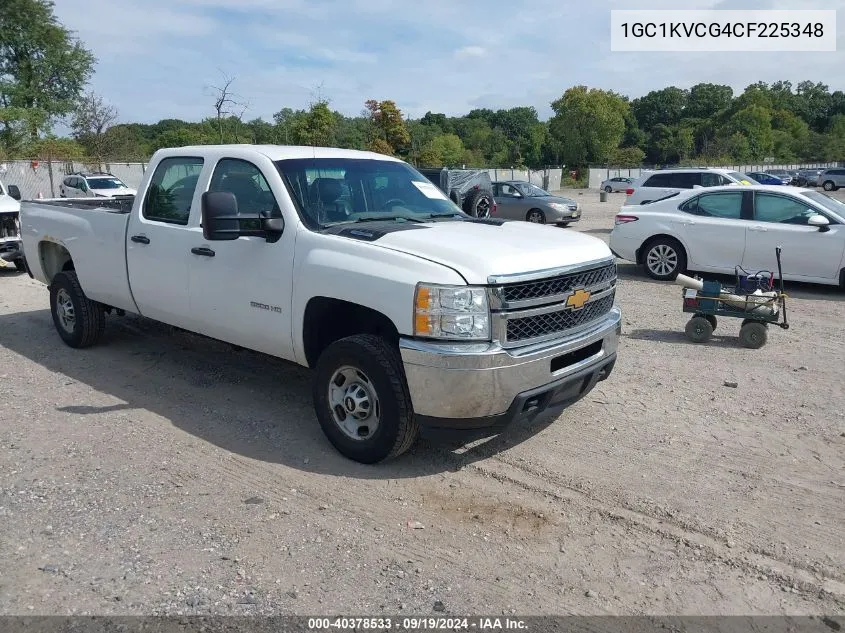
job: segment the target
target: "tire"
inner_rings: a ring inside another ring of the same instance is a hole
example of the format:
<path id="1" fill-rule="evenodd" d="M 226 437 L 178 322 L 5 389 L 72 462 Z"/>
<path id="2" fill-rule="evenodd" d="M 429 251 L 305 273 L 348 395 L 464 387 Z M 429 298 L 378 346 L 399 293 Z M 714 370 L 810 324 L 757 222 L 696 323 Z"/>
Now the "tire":
<path id="1" fill-rule="evenodd" d="M 647 274 L 654 279 L 661 281 L 672 281 L 686 269 L 686 254 L 681 244 L 675 238 L 661 237 L 648 241 L 642 250 L 642 263 Z"/>
<path id="2" fill-rule="evenodd" d="M 707 314 L 709 315 L 703 315 L 705 319 L 707 319 L 710 324 L 711 324 L 712 330 L 716 331 L 717 325 L 717 319 L 715 315 L 711 315 Z"/>
<path id="3" fill-rule="evenodd" d="M 705 343 L 712 337 L 713 327 L 708 319 L 703 316 L 693 316 L 688 322 L 685 328 L 685 333 L 688 339 L 695 343 Z"/>
<path id="4" fill-rule="evenodd" d="M 465 201 L 464 211 L 472 217 L 481 218 L 489 218 L 494 202 L 493 196 L 488 191 L 480 190 L 475 190 Z"/>
<path id="5" fill-rule="evenodd" d="M 459 207 L 461 207 L 461 198 L 459 192 L 456 190 L 452 190 L 449 196 L 449 197 L 452 201 L 454 203 Z"/>
<path id="6" fill-rule="evenodd" d="M 530 209 L 526 215 L 526 221 L 531 223 L 546 224 L 546 219 L 545 215 L 542 210 L 538 209 Z"/>
<path id="7" fill-rule="evenodd" d="M 75 348 L 89 347 L 97 343 L 101 337 L 105 326 L 105 313 L 103 305 L 87 298 L 80 285 L 75 271 L 57 272 L 50 285 L 50 304 L 54 325 L 62 340 L 69 346 Z"/>
<path id="8" fill-rule="evenodd" d="M 833 181 L 825 181 L 822 186 L 825 191 L 834 191 L 838 189 Z"/>
<path id="9" fill-rule="evenodd" d="M 14 263 L 17 270 L 21 272 L 26 272 L 26 267 L 23 259 L 16 259 Z"/>
<path id="10" fill-rule="evenodd" d="M 612 193 L 613 190 L 611 186 L 610 187 L 609 185 L 604 188 L 604 191 L 608 193 Z"/>
<path id="11" fill-rule="evenodd" d="M 348 337 L 335 342 L 322 353 L 317 363 L 313 386 L 314 408 L 320 424 L 328 439 L 339 452 L 349 459 L 366 464 L 372 464 L 400 456 L 412 446 L 419 434 L 399 352 L 390 343 L 378 336 L 366 334 Z M 375 411 L 377 426 L 373 432 L 370 425 L 360 424 L 372 419 L 373 414 L 367 411 Z M 361 437 L 362 429 L 367 429 L 369 437 Z M 356 412 L 367 416 L 356 420 Z M 332 392 L 337 403 L 332 405 Z M 344 420 L 339 420 L 339 413 L 344 414 Z M 348 426 L 341 424 L 345 420 Z"/>
<path id="12" fill-rule="evenodd" d="M 767 343 L 767 335 L 768 331 L 766 325 L 761 322 L 748 320 L 742 325 L 739 336 L 740 342 L 743 347 L 751 349 L 758 349 Z"/>

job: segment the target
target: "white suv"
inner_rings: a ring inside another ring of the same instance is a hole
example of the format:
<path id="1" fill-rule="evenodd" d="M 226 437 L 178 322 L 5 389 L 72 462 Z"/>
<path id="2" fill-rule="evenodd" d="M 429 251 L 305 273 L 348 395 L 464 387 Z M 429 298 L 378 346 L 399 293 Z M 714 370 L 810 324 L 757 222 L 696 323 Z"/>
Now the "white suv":
<path id="1" fill-rule="evenodd" d="M 79 173 L 70 175 L 64 178 L 59 188 L 61 197 L 69 198 L 90 197 L 113 197 L 132 196 L 136 195 L 136 190 L 129 187 L 119 179 L 109 173 L 101 173 L 83 174 Z"/>
<path id="2" fill-rule="evenodd" d="M 724 169 L 710 168 L 691 168 L 683 169 L 660 170 L 644 173 L 626 190 L 627 196 L 625 205 L 636 205 L 655 201 L 666 197 L 685 189 L 689 189 L 727 185 L 750 185 L 757 184 L 747 176 L 737 172 Z"/>

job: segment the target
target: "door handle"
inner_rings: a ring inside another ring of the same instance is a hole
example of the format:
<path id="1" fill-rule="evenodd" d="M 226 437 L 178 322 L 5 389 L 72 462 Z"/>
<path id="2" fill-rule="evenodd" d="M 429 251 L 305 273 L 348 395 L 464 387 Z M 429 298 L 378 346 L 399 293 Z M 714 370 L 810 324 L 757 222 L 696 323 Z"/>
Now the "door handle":
<path id="1" fill-rule="evenodd" d="M 150 239 L 145 236 L 141 235 L 135 235 L 130 238 L 132 242 L 144 244 L 148 244 L 150 243 Z"/>
<path id="2" fill-rule="evenodd" d="M 215 256 L 215 252 L 211 249 L 206 247 L 195 247 L 190 250 L 193 254 L 202 256 L 213 257 Z"/>

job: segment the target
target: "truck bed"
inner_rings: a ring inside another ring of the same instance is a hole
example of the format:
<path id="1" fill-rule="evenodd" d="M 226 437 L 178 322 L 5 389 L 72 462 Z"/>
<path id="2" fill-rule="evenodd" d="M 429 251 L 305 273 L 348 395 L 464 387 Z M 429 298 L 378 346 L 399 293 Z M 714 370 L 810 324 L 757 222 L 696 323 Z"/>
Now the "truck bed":
<path id="1" fill-rule="evenodd" d="M 44 283 L 48 283 L 50 268 L 62 270 L 63 251 L 67 251 L 74 262 L 83 291 L 89 298 L 107 305 L 133 312 L 138 312 L 129 287 L 126 260 L 126 236 L 132 201 L 101 198 L 22 200 L 20 215 L 24 250 L 27 255 L 27 262 L 34 277 Z"/>

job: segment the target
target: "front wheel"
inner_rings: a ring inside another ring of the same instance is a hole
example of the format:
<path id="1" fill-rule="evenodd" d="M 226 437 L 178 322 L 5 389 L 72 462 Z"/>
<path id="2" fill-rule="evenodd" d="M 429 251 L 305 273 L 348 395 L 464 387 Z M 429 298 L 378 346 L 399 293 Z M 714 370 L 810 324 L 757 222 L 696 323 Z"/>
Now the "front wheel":
<path id="1" fill-rule="evenodd" d="M 686 254 L 680 243 L 671 238 L 657 238 L 648 243 L 643 250 L 642 261 L 648 275 L 654 279 L 662 281 L 671 281 L 686 269 Z"/>
<path id="2" fill-rule="evenodd" d="M 604 189 L 605 192 L 610 193 L 613 191 L 611 186 L 607 185 Z"/>
<path id="3" fill-rule="evenodd" d="M 472 217 L 479 218 L 486 218 L 490 217 L 494 202 L 492 195 L 488 192 L 483 190 L 477 190 L 467 198 L 464 211 Z"/>
<path id="4" fill-rule="evenodd" d="M 54 324 L 62 340 L 71 347 L 82 348 L 96 344 L 102 335 L 105 325 L 105 311 L 103 305 L 87 298 L 80 285 L 75 271 L 57 272 L 50 285 L 50 304 Z"/>
<path id="5" fill-rule="evenodd" d="M 361 463 L 372 464 L 404 454 L 413 444 L 419 434 L 399 352 L 389 342 L 378 336 L 366 334 L 348 337 L 335 342 L 324 351 L 317 362 L 313 388 L 313 398 L 316 415 L 326 436 L 338 451 L 348 458 Z"/>
<path id="6" fill-rule="evenodd" d="M 23 259 L 16 259 L 14 263 L 17 270 L 21 272 L 26 272 L 26 267 Z"/>
<path id="7" fill-rule="evenodd" d="M 713 326 L 709 320 L 703 316 L 695 316 L 688 321 L 685 330 L 685 334 L 693 343 L 705 343 L 712 337 L 713 331 Z"/>
<path id="8" fill-rule="evenodd" d="M 751 349 L 758 349 L 765 345 L 767 338 L 767 329 L 766 324 L 758 321 L 749 320 L 745 320 L 740 329 L 739 339 L 742 346 Z"/>

